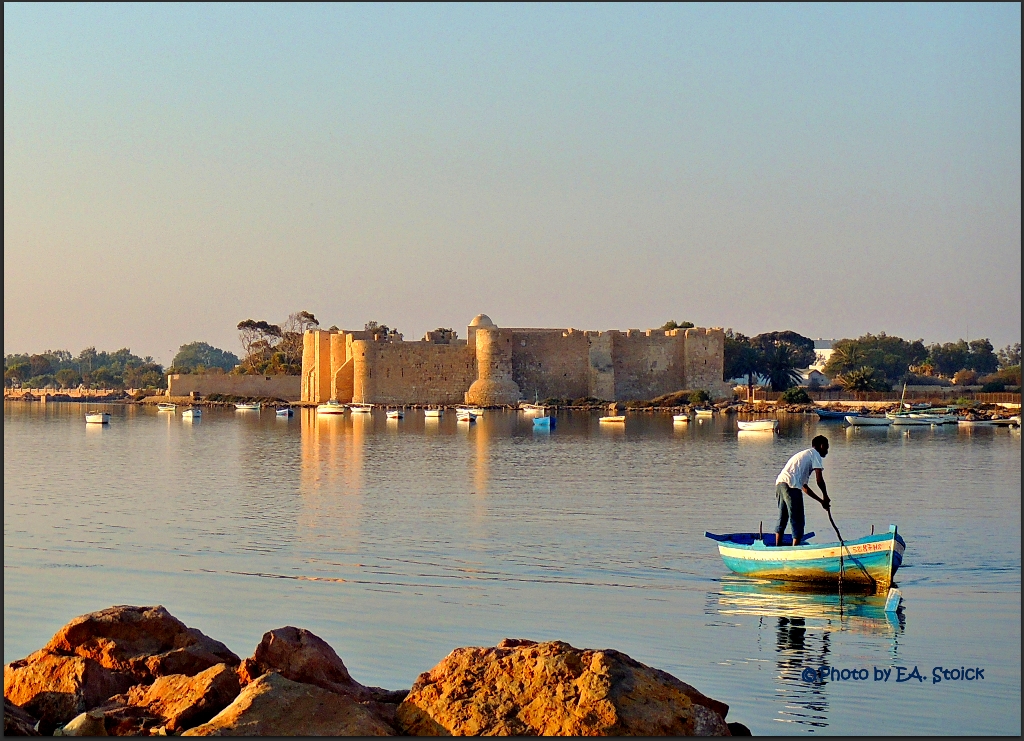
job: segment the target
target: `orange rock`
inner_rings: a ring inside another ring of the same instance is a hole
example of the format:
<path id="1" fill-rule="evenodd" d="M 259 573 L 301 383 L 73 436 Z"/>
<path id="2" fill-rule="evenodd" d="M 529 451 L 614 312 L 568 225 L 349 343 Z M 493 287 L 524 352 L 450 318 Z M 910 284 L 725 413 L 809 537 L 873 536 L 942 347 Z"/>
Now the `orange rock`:
<path id="1" fill-rule="evenodd" d="M 40 720 L 40 732 L 49 735 L 58 726 L 66 723 L 78 715 L 99 705 L 112 696 L 127 690 L 136 681 L 129 675 L 109 670 L 91 658 L 57 655 L 45 649 L 4 666 L 4 693 L 6 698 Z"/>
<path id="2" fill-rule="evenodd" d="M 145 709 L 149 714 L 162 719 L 167 732 L 174 732 L 206 722 L 229 705 L 238 696 L 240 689 L 238 677 L 233 669 L 224 664 L 219 664 L 191 677 L 184 675 L 171 675 L 158 677 L 151 686 L 137 685 L 128 692 L 128 704 Z"/>
<path id="3" fill-rule="evenodd" d="M 314 685 L 326 690 L 350 696 L 358 700 L 371 700 L 372 690 L 353 680 L 343 662 L 331 646 L 308 630 L 289 626 L 266 632 L 251 659 L 244 662 L 249 676 L 275 672 L 292 681 Z"/>
<path id="4" fill-rule="evenodd" d="M 184 732 L 183 736 L 379 736 L 394 735 L 393 730 L 351 697 L 322 689 L 316 686 L 292 681 L 276 673 L 267 673 L 244 688 L 235 701 L 208 722 Z"/>
<path id="5" fill-rule="evenodd" d="M 108 669 L 130 672 L 143 682 L 159 676 L 174 674 L 194 675 L 219 663 L 237 665 L 240 659 L 223 644 L 186 625 L 171 615 L 161 606 L 148 607 L 116 606 L 76 618 L 58 631 L 44 649 L 51 653 L 80 656 L 94 660 Z"/>
<path id="6" fill-rule="evenodd" d="M 458 648 L 430 671 L 420 676 L 396 713 L 400 731 L 412 735 L 563 735 L 582 736 L 605 735 L 731 735 L 724 719 L 729 706 L 706 697 L 668 673 L 646 666 L 615 650 L 598 651 L 575 648 L 563 642 L 538 643 L 522 640 L 506 640 L 494 648 Z"/>

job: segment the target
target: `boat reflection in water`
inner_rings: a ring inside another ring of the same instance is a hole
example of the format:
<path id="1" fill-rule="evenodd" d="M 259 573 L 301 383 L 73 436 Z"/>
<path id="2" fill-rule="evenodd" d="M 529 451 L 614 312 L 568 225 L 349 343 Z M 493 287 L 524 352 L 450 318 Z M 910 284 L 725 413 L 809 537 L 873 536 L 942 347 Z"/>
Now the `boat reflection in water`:
<path id="1" fill-rule="evenodd" d="M 764 634 L 772 631 L 775 642 L 775 698 L 782 705 L 773 720 L 821 729 L 829 725 L 830 686 L 827 681 L 807 681 L 804 670 L 833 665 L 834 643 L 852 637 L 855 641 L 859 636 L 876 645 L 879 639 L 889 642 L 888 659 L 897 664 L 899 643 L 904 627 L 904 615 L 884 612 L 885 596 L 824 594 L 796 584 L 727 576 L 722 578 L 719 592 L 708 593 L 709 611 L 725 616 L 752 616 L 758 618 L 758 630 Z M 836 658 L 836 666 L 850 663 Z"/>

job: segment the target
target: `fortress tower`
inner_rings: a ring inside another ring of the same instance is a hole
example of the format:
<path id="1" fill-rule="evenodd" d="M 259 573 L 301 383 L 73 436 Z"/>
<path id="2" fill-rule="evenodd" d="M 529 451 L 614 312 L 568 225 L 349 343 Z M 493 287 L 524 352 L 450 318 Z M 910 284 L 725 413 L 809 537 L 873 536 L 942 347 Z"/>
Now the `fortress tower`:
<path id="1" fill-rule="evenodd" d="M 474 318 L 469 327 L 469 342 L 474 344 L 477 364 L 477 380 L 473 382 L 466 394 L 466 403 L 479 406 L 504 406 L 518 403 L 520 396 L 520 389 L 512 378 L 512 330 L 499 328 L 483 313 Z"/>

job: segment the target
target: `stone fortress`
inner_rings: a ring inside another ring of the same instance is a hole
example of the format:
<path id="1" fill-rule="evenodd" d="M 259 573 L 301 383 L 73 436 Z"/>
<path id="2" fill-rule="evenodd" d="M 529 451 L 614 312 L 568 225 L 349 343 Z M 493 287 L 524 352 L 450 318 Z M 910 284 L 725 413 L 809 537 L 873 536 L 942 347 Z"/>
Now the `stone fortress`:
<path id="1" fill-rule="evenodd" d="M 713 398 L 729 395 L 732 388 L 723 382 L 724 331 L 720 328 L 706 329 L 580 331 L 573 329 L 499 328 L 483 313 L 472 320 L 465 340 L 452 339 L 438 332 L 428 333 L 421 342 L 408 342 L 363 331 L 310 330 L 305 333 L 301 385 L 301 401 L 321 403 L 330 400 L 388 405 L 455 405 L 502 406 L 548 398 L 575 399 L 590 397 L 606 401 L 644 400 L 681 390 L 706 390 Z"/>

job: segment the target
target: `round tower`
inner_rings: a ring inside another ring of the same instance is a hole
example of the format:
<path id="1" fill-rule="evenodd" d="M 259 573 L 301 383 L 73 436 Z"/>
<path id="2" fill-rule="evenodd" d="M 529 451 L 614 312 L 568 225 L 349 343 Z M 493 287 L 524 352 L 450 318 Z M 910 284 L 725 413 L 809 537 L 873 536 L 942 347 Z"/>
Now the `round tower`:
<path id="1" fill-rule="evenodd" d="M 475 344 L 478 376 L 466 394 L 466 403 L 479 406 L 501 406 L 518 404 L 520 396 L 520 388 L 512 379 L 512 330 L 498 328 L 484 315 L 479 315 L 470 328 Z M 487 325 L 476 320 L 486 320 Z"/>

